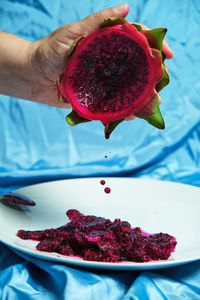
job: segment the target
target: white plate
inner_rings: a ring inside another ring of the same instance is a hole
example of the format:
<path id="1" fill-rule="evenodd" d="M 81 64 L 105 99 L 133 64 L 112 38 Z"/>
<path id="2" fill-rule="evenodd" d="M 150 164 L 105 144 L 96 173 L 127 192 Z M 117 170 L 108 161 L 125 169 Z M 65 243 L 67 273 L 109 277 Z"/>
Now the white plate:
<path id="1" fill-rule="evenodd" d="M 83 267 L 87 267 L 118 270 L 151 269 L 170 267 L 188 263 L 200 259 L 200 220 L 199 216 L 200 208 L 200 189 L 192 186 L 162 181 L 122 178 L 105 178 L 107 184 L 103 187 L 100 183 L 101 178 L 86 178 L 80 179 L 61 180 L 39 184 L 16 190 L 17 192 L 26 195 L 36 202 L 36 206 L 27 208 L 22 211 L 15 210 L 0 203 L 0 240 L 4 243 L 18 250 L 41 259 L 76 265 Z M 142 263 L 129 262 L 117 263 L 92 262 L 73 257 L 64 256 L 54 253 L 41 252 L 35 249 L 37 242 L 22 240 L 15 235 L 19 229 L 32 230 L 44 229 L 64 225 L 68 220 L 65 214 L 67 210 L 72 208 L 76 209 L 85 214 L 92 214 L 112 219 L 117 218 L 130 222 L 133 227 L 139 226 L 145 231 L 151 233 L 162 232 L 170 234 L 176 237 L 178 243 L 175 251 L 169 259 L 165 261 L 161 261 Z M 105 186 L 111 187 L 111 193 L 107 195 L 104 191 Z"/>

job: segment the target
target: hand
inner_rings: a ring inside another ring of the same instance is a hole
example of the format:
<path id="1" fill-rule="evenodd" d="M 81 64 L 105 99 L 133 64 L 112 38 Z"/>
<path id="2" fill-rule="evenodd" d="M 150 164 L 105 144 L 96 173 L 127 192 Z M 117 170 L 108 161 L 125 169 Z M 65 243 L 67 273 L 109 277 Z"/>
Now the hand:
<path id="1" fill-rule="evenodd" d="M 122 4 L 122 5 L 103 10 L 93 14 L 77 22 L 63 26 L 42 39 L 32 43 L 13 35 L 2 32 L 0 32 L 1 43 L 0 44 L 0 93 L 23 99 L 31 100 L 36 102 L 64 108 L 71 107 L 70 104 L 64 103 L 60 103 L 58 100 L 56 85 L 56 79 L 66 68 L 68 57 L 67 53 L 75 39 L 80 36 L 87 35 L 95 30 L 97 30 L 105 19 L 109 17 L 121 17 L 125 18 L 129 12 L 129 8 L 127 4 Z M 173 53 L 169 47 L 166 41 L 163 42 L 163 51 L 168 59 L 173 57 Z M 145 29 L 149 29 L 145 26 L 140 24 Z M 13 49 L 15 49 L 15 55 L 13 55 Z M 133 116 L 127 118 L 127 120 L 133 118 Z"/>
<path id="2" fill-rule="evenodd" d="M 58 102 L 57 92 L 55 83 L 57 76 L 64 72 L 67 64 L 67 52 L 76 38 L 83 35 L 87 35 L 100 27 L 104 19 L 110 17 L 124 17 L 128 14 L 129 8 L 126 3 L 119 6 L 100 11 L 87 17 L 86 18 L 74 23 L 62 26 L 46 37 L 32 44 L 34 50 L 32 62 L 33 62 L 33 68 L 36 68 L 35 76 L 36 76 L 38 91 L 35 97 L 36 101 L 59 107 L 71 107 L 70 104 L 62 103 Z M 173 53 L 166 41 L 164 39 L 163 47 L 163 51 L 168 59 L 173 57 Z M 149 29 L 144 25 L 140 24 L 143 29 Z M 128 116 L 127 120 L 134 118 Z"/>
<path id="3" fill-rule="evenodd" d="M 101 11 L 89 16 L 86 18 L 78 22 L 62 26 L 46 37 L 32 44 L 32 48 L 34 49 L 32 62 L 33 68 L 37 68 L 35 74 L 38 88 L 38 92 L 35 96 L 38 102 L 46 103 L 47 104 L 58 107 L 71 107 L 70 104 L 63 103 L 59 103 L 57 99 L 57 93 L 55 84 L 57 76 L 64 72 L 67 64 L 67 52 L 76 38 L 82 35 L 87 35 L 100 27 L 104 19 L 111 17 L 125 17 L 127 16 L 129 9 L 126 3 L 119 6 L 107 9 Z M 168 59 L 173 57 L 173 53 L 166 41 L 164 39 L 163 46 L 163 51 Z M 140 24 L 143 29 L 149 29 L 144 25 Z M 126 118 L 127 121 L 135 117 L 131 116 Z"/>
<path id="4" fill-rule="evenodd" d="M 62 103 L 58 101 L 56 86 L 56 79 L 66 68 L 68 56 L 67 53 L 75 39 L 80 36 L 88 34 L 98 29 L 104 20 L 109 17 L 124 17 L 128 14 L 129 8 L 127 4 L 122 4 L 122 5 L 97 12 L 77 22 L 63 26 L 41 40 L 32 43 L 31 48 L 31 63 L 35 79 L 33 79 L 37 86 L 36 92 L 33 99 L 39 102 L 58 107 L 71 107 L 70 104 Z"/>

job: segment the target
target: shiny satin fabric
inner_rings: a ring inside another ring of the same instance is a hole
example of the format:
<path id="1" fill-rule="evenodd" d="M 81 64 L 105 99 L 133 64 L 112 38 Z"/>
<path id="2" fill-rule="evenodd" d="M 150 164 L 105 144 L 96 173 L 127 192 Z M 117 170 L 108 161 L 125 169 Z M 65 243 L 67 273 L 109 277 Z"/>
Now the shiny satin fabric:
<path id="1" fill-rule="evenodd" d="M 0 193 L 34 183 L 57 179 L 91 176 L 118 176 L 148 178 L 186 183 L 200 187 L 200 59 L 200 2 L 196 0 L 175 1 L 143 0 L 128 0 L 130 11 L 127 20 L 143 23 L 151 28 L 162 27 L 168 28 L 167 39 L 176 56 L 167 63 L 171 77 L 171 83 L 161 93 L 162 100 L 161 109 L 167 127 L 164 132 L 152 127 L 143 120 L 138 119 L 120 124 L 109 140 L 104 140 L 103 125 L 98 122 L 82 124 L 72 128 L 65 123 L 65 116 L 69 111 L 0 95 Z M 68 299 L 104 300 L 131 299 L 149 300 L 164 299 L 200 299 L 200 262 L 164 270 L 143 272 L 112 272 L 80 269 L 39 260 L 10 249 L 0 243 L 0 299 Z M 88 0 L 82 1 L 46 0 L 0 0 L 0 29 L 18 35 L 31 41 L 41 38 L 63 24 L 74 22 L 98 10 L 122 3 L 117 0 L 106 1 Z"/>
<path id="2" fill-rule="evenodd" d="M 82 269 L 66 266 L 36 259 L 17 251 L 13 252 L 5 246 L 3 244 L 0 249 L 0 258 L 1 262 L 0 275 L 0 291 L 1 299 L 13 299 L 17 300 L 28 299 L 65 299 L 73 300 L 86 299 L 97 300 L 101 299 L 110 300 L 125 300 L 156 299 L 171 300 L 190 299 L 195 300 L 200 299 L 200 287 L 199 283 L 200 273 L 200 261 L 183 266 L 167 269 L 141 272 L 131 271 L 117 272 Z"/>

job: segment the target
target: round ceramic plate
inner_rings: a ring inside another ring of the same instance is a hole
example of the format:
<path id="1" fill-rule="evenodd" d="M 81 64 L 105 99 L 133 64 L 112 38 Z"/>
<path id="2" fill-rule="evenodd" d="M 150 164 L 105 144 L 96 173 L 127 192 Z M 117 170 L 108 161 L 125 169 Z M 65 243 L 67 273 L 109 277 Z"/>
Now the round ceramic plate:
<path id="1" fill-rule="evenodd" d="M 4 243 L 18 250 L 30 255 L 41 259 L 85 267 L 118 270 L 134 270 L 163 268 L 175 266 L 191 262 L 200 259 L 200 220 L 199 216 L 200 206 L 200 189 L 192 186 L 162 181 L 124 178 L 105 178 L 106 184 L 104 187 L 99 183 L 102 178 L 86 178 L 80 179 L 61 180 L 34 185 L 17 190 L 17 192 L 27 196 L 36 202 L 36 206 L 32 207 L 27 207 L 22 210 L 17 210 L 0 203 L 0 240 Z M 80 258 L 60 255 L 56 253 L 51 253 L 38 251 L 35 247 L 38 242 L 20 239 L 15 235 L 19 229 L 32 230 L 37 230 L 49 228 L 55 228 L 65 224 L 69 221 L 66 216 L 67 209 L 77 209 L 84 214 L 104 217 L 113 220 L 116 218 L 130 222 L 133 227 L 139 226 L 145 231 L 151 233 L 163 232 L 175 236 L 177 240 L 177 246 L 175 251 L 168 260 L 143 263 L 128 262 L 112 263 L 85 261 Z M 104 191 L 105 186 L 111 187 L 111 193 L 107 195 Z"/>

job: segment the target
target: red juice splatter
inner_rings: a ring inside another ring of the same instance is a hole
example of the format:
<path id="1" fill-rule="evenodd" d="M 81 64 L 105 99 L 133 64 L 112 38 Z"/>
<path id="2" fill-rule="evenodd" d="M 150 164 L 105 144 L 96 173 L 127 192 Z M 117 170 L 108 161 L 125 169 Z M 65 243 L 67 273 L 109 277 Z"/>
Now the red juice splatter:
<path id="1" fill-rule="evenodd" d="M 107 155 L 105 155 L 105 158 L 107 158 Z"/>
<path id="2" fill-rule="evenodd" d="M 105 185 L 105 180 L 101 180 L 100 183 L 101 185 Z"/>
<path id="3" fill-rule="evenodd" d="M 105 193 L 109 194 L 111 191 L 112 190 L 108 187 L 107 187 L 104 189 Z"/>

